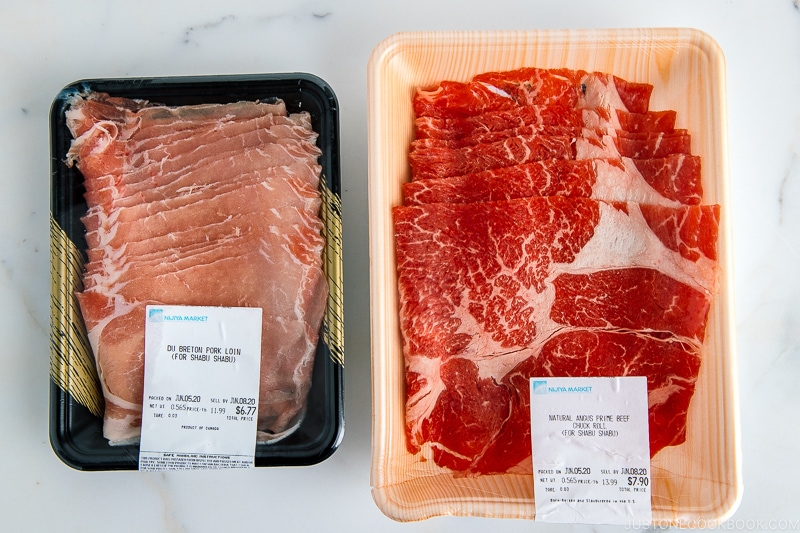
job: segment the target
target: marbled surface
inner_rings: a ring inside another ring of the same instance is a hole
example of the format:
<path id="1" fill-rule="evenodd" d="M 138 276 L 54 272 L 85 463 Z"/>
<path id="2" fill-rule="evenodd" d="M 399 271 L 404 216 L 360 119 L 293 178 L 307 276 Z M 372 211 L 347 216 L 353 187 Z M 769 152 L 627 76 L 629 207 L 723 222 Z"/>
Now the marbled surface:
<path id="1" fill-rule="evenodd" d="M 3 531 L 389 531 L 476 531 L 587 530 L 591 528 L 469 518 L 442 517 L 411 524 L 398 524 L 381 515 L 370 494 L 370 369 L 367 219 L 367 156 L 366 67 L 370 52 L 384 38 L 398 31 L 678 26 L 699 28 L 717 40 L 726 55 L 734 254 L 744 495 L 737 513 L 719 528 L 755 530 L 800 529 L 800 463 L 797 459 L 800 437 L 800 304 L 800 7 L 797 0 L 567 1 L 497 0 L 489 3 L 470 0 L 383 2 L 370 1 L 200 2 L 41 2 L 2 2 L 0 24 L 0 296 L 0 526 Z M 62 87 L 80 78 L 306 71 L 324 78 L 336 91 L 340 105 L 344 219 L 346 330 L 346 435 L 337 453 L 315 467 L 208 473 L 82 473 L 65 466 L 52 452 L 48 436 L 49 270 L 48 255 L 49 165 L 48 113 L 52 100 Z"/>

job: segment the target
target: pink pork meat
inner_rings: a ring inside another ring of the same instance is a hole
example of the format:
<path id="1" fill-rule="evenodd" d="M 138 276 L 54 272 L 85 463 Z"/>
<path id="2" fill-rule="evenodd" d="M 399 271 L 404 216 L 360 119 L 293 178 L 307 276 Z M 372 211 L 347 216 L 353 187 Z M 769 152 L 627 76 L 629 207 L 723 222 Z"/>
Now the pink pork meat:
<path id="1" fill-rule="evenodd" d="M 67 163 L 76 164 L 86 180 L 88 210 L 83 220 L 87 228 L 88 256 L 83 291 L 77 295 L 96 360 L 105 399 L 104 434 L 112 445 L 136 442 L 140 434 L 143 378 L 145 305 L 160 304 L 262 307 L 263 311 L 261 384 L 258 411 L 258 441 L 273 442 L 291 434 L 303 420 L 319 330 L 328 290 L 321 262 L 324 243 L 321 233 L 317 136 L 306 113 L 288 115 L 284 103 L 243 102 L 169 108 L 96 93 L 75 98 L 66 116 L 74 138 Z"/>

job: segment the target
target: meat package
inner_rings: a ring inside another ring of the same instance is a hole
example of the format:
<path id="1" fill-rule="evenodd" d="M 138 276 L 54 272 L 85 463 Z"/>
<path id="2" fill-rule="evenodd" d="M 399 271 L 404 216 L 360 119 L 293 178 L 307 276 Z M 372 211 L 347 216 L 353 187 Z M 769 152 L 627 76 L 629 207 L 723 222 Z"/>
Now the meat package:
<path id="1" fill-rule="evenodd" d="M 720 284 L 717 245 L 721 206 L 704 203 L 700 158 L 692 154 L 690 132 L 676 127 L 676 111 L 649 109 L 653 85 L 624 80 L 609 73 L 562 69 L 523 68 L 518 70 L 482 73 L 465 82 L 446 81 L 418 89 L 413 98 L 415 137 L 408 152 L 412 180 L 402 185 L 403 205 L 393 208 L 401 333 L 406 381 L 405 423 L 408 452 L 432 457 L 436 464 L 464 476 L 531 472 L 529 378 L 545 376 L 647 376 L 651 455 L 685 441 L 687 415 L 702 362 L 708 312 Z"/>
<path id="2" fill-rule="evenodd" d="M 102 414 L 102 440 L 81 430 L 93 426 L 89 418 L 83 426 L 58 420 L 54 445 L 67 462 L 79 468 L 136 468 L 135 450 L 140 437 L 144 378 L 145 312 L 147 304 L 262 308 L 260 388 L 258 392 L 256 465 L 308 464 L 324 459 L 335 449 L 341 430 L 341 295 L 338 238 L 338 130 L 333 94 L 322 81 L 310 75 L 290 78 L 279 76 L 80 81 L 62 91 L 53 112 L 58 160 L 53 162 L 62 196 L 57 203 L 55 232 L 67 248 L 76 247 L 76 265 L 65 275 L 73 288 L 61 290 L 58 313 L 60 336 L 70 338 L 70 344 L 56 349 L 60 371 L 72 371 L 79 359 L 73 347 L 85 342 L 97 380 L 65 380 L 54 394 Z M 79 390 L 94 387 L 101 393 L 99 410 L 79 395 Z M 75 306 L 75 315 L 65 320 L 67 307 Z"/>

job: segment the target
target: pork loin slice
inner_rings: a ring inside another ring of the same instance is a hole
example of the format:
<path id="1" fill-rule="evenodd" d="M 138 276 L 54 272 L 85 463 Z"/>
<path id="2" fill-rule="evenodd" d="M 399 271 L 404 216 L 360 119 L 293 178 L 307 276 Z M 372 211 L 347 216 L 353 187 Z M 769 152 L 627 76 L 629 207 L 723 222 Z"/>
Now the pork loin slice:
<path id="1" fill-rule="evenodd" d="M 108 242 L 106 238 L 109 234 L 119 231 L 119 225 L 138 221 L 145 225 L 153 220 L 142 220 L 154 216 L 164 217 L 169 212 L 183 208 L 184 212 L 192 210 L 197 202 L 209 201 L 218 202 L 225 202 L 221 208 L 226 210 L 217 212 L 219 217 L 224 213 L 233 214 L 246 210 L 249 199 L 241 197 L 243 189 L 254 193 L 255 198 L 262 198 L 265 193 L 274 198 L 274 203 L 262 204 L 271 206 L 294 205 L 306 205 L 310 208 L 318 207 L 319 192 L 317 188 L 311 186 L 308 182 L 313 181 L 308 174 L 319 167 L 302 165 L 299 169 L 292 166 L 257 169 L 250 173 L 237 176 L 237 180 L 229 180 L 222 182 L 215 182 L 210 178 L 207 183 L 199 183 L 194 187 L 190 185 L 179 188 L 173 196 L 160 199 L 156 196 L 153 200 L 115 209 L 108 212 L 103 209 L 90 208 L 81 219 L 88 231 L 87 238 L 92 246 Z M 231 204 L 237 198 L 244 202 L 237 205 L 235 211 L 227 211 Z M 126 243 L 138 239 L 133 235 L 125 234 Z M 173 227 L 172 232 L 180 231 L 182 227 Z M 155 234 L 142 234 L 142 238 L 149 237 Z"/>
<path id="2" fill-rule="evenodd" d="M 233 257 L 259 246 L 263 247 L 281 246 L 301 258 L 315 251 L 319 240 L 318 234 L 321 229 L 319 225 L 312 225 L 306 220 L 301 220 L 294 226 L 283 230 L 281 225 L 252 223 L 233 230 L 232 234 L 226 235 L 218 239 L 145 254 L 141 260 L 102 260 L 90 265 L 86 272 L 84 284 L 85 290 L 99 290 L 116 291 L 121 289 L 130 290 L 129 285 L 139 276 L 146 274 L 152 276 L 162 272 L 169 273 L 190 267 L 205 261 L 215 261 L 222 257 Z M 260 236 L 258 232 L 266 226 L 273 231 L 282 229 L 281 235 Z"/>
<path id="3" fill-rule="evenodd" d="M 91 158 L 104 159 L 104 174 L 87 181 L 86 188 L 88 192 L 99 191 L 112 187 L 118 192 L 112 199 L 125 195 L 125 191 L 140 191 L 150 187 L 168 182 L 186 173 L 204 166 L 213 161 L 234 159 L 248 152 L 269 149 L 270 156 L 283 157 L 280 161 L 276 160 L 273 166 L 287 165 L 295 160 L 289 158 L 317 158 L 320 154 L 319 148 L 314 144 L 306 140 L 283 136 L 285 132 L 272 132 L 268 130 L 255 130 L 232 137 L 221 138 L 207 145 L 200 145 L 193 151 L 175 156 L 168 154 L 162 154 L 163 159 L 151 161 L 146 165 L 133 167 L 120 160 L 113 168 L 105 154 L 113 150 L 96 151 Z M 86 165 L 79 163 L 78 168 Z M 92 160 L 83 160 L 90 164 Z"/>
<path id="4" fill-rule="evenodd" d="M 265 115 L 287 115 L 284 103 L 268 104 L 239 102 L 232 104 L 218 104 L 190 106 L 182 110 L 160 106 L 149 107 L 149 102 L 111 97 L 101 93 L 92 93 L 87 96 L 77 96 L 72 100 L 66 113 L 67 125 L 74 139 L 66 158 L 68 166 L 83 160 L 83 174 L 88 186 L 92 188 L 94 179 L 109 173 L 109 169 L 120 169 L 119 165 L 130 155 L 132 147 L 125 144 L 138 131 L 140 139 L 160 138 L 168 132 L 188 132 L 192 135 L 196 130 L 211 129 L 232 122 L 246 121 Z M 198 117 L 206 117 L 198 122 Z"/>
<path id="5" fill-rule="evenodd" d="M 70 106 L 65 115 L 67 125 L 75 140 L 101 122 L 112 122 L 124 126 L 126 130 L 142 132 L 143 137 L 157 138 L 166 133 L 170 134 L 179 131 L 194 130 L 216 125 L 222 122 L 245 120 L 267 115 L 288 115 L 284 101 L 264 102 L 241 101 L 230 103 L 189 105 L 172 107 L 153 104 L 145 100 L 138 100 L 111 96 L 105 93 L 94 92 L 84 95 L 78 95 L 70 102 Z"/>
<path id="6" fill-rule="evenodd" d="M 318 157 L 320 152 L 315 143 L 317 134 L 307 129 L 308 120 L 294 122 L 291 117 L 266 117 L 216 128 L 205 135 L 163 144 L 146 151 L 137 151 L 135 156 L 130 158 L 119 183 L 126 184 L 138 183 L 144 178 L 153 177 L 155 168 L 164 180 L 172 173 L 186 168 L 178 163 L 185 165 L 219 157 L 223 154 L 233 155 L 249 149 L 258 149 L 268 144 L 284 142 L 299 147 L 307 153 L 309 157 Z M 276 125 L 275 120 L 284 122 Z"/>
<path id="7" fill-rule="evenodd" d="M 143 240 L 129 240 L 117 247 L 109 245 L 88 250 L 89 263 L 102 259 L 111 260 L 129 256 L 139 259 L 145 254 L 167 249 L 175 249 L 213 240 L 219 236 L 241 232 L 243 225 L 248 225 L 248 221 L 241 221 L 251 213 L 238 213 L 217 222 L 212 222 L 205 226 L 196 226 L 181 230 L 175 230 L 163 235 Z M 267 179 L 260 175 L 252 177 L 252 181 L 244 181 L 240 184 L 227 182 L 197 188 L 190 191 L 183 191 L 175 198 L 183 201 L 172 206 L 173 209 L 200 201 L 212 196 L 216 196 L 232 192 L 238 188 L 261 184 L 276 194 L 286 192 L 283 203 L 274 207 L 301 206 L 310 213 L 316 213 L 321 203 L 317 189 L 309 187 L 302 181 L 298 182 L 291 172 L 285 178 Z M 108 232 L 107 226 L 101 224 L 103 231 Z M 263 218 L 262 212 L 256 212 L 257 217 Z"/>
<path id="8" fill-rule="evenodd" d="M 92 206 L 82 218 L 85 225 L 96 230 L 104 227 L 106 231 L 114 222 L 119 220 L 121 212 L 133 211 L 125 218 L 132 219 L 137 211 L 141 215 L 154 212 L 154 205 L 169 199 L 173 209 L 183 205 L 188 205 L 210 197 L 231 192 L 238 188 L 247 187 L 262 183 L 265 188 L 272 189 L 279 187 L 277 180 L 286 181 L 294 190 L 294 195 L 318 197 L 318 181 L 321 169 L 319 165 L 300 162 L 292 165 L 279 167 L 256 168 L 233 176 L 229 179 L 218 181 L 212 178 L 192 180 L 186 181 L 182 179 L 162 187 L 131 196 L 125 204 L 110 210 L 104 207 Z"/>
<path id="9" fill-rule="evenodd" d="M 205 241 L 198 237 L 195 243 L 145 253 L 140 257 L 126 258 L 115 261 L 105 260 L 87 264 L 84 284 L 86 291 L 96 286 L 112 288 L 122 284 L 126 290 L 130 290 L 130 284 L 135 283 L 137 278 L 145 276 L 152 277 L 164 272 L 173 272 L 205 262 L 213 262 L 225 257 L 232 257 L 256 249 L 262 249 L 266 253 L 290 253 L 298 260 L 313 260 L 313 256 L 320 248 L 322 240 L 321 233 L 322 223 L 296 207 L 271 208 L 268 213 L 257 212 L 239 217 L 235 226 L 231 226 L 224 235 L 212 235 Z M 142 247 L 146 247 L 147 241 L 142 241 Z"/>
<path id="10" fill-rule="evenodd" d="M 273 204 L 267 203 L 272 194 L 265 182 L 256 182 L 255 184 L 237 188 L 203 200 L 204 205 L 198 215 L 199 204 L 192 202 L 186 203 L 180 199 L 156 201 L 131 208 L 117 210 L 107 217 L 85 217 L 83 221 L 87 229 L 86 239 L 90 247 L 119 246 L 126 242 L 142 240 L 180 231 L 194 226 L 212 224 L 239 213 L 249 212 L 259 207 Z M 289 205 L 288 201 L 309 201 L 293 191 L 293 195 L 281 199 L 276 206 Z"/>
<path id="11" fill-rule="evenodd" d="M 224 222 L 204 228 L 191 229 L 173 234 L 169 234 L 150 240 L 128 243 L 117 249 L 110 250 L 105 254 L 98 253 L 98 258 L 86 264 L 86 281 L 90 283 L 93 278 L 98 275 L 104 278 L 113 274 L 117 275 L 134 266 L 165 262 L 170 263 L 212 250 L 234 242 L 238 239 L 251 233 L 268 229 L 276 230 L 280 227 L 266 222 L 262 213 L 257 212 L 234 216 Z M 304 235 L 310 231 L 320 231 L 318 222 L 304 217 L 299 224 L 287 231 L 296 239 L 296 235 Z M 291 215 L 291 208 L 282 208 L 283 213 Z"/>
<path id="12" fill-rule="evenodd" d="M 286 157 L 282 157 L 283 164 L 277 164 L 274 158 L 277 148 L 264 151 L 252 150 L 248 152 L 247 157 L 240 157 L 241 152 L 237 151 L 227 154 L 220 154 L 216 157 L 201 164 L 192 165 L 180 171 L 163 176 L 157 173 L 144 179 L 138 183 L 122 186 L 115 184 L 113 176 L 107 176 L 109 185 L 97 190 L 88 192 L 84 195 L 91 207 L 90 213 L 102 211 L 107 213 L 117 208 L 128 207 L 141 203 L 166 198 L 184 191 L 206 187 L 215 183 L 233 183 L 256 172 L 274 172 L 266 169 L 286 169 L 289 173 L 304 176 L 312 187 L 317 188 L 319 184 L 320 167 L 316 162 L 316 156 L 302 157 L 289 162 Z"/>
<path id="13" fill-rule="evenodd" d="M 310 118 L 306 112 L 286 116 L 267 115 L 237 120 L 223 120 L 218 123 L 204 123 L 202 127 L 164 132 L 158 137 L 142 136 L 142 130 L 124 131 L 119 125 L 100 122 L 75 142 L 73 150 L 77 151 L 78 159 L 91 168 L 96 166 L 91 161 L 106 157 L 110 148 L 123 149 L 124 173 L 116 178 L 129 181 L 134 177 L 129 173 L 134 169 L 139 169 L 148 164 L 161 164 L 165 158 L 176 158 L 191 151 L 205 151 L 214 150 L 219 152 L 227 148 L 224 143 L 241 135 L 257 133 L 265 138 L 294 136 L 314 143 L 317 136 L 310 128 Z M 93 190 L 106 181 L 95 182 L 100 177 L 88 172 L 87 188 Z M 121 145 L 111 145 L 112 141 Z"/>

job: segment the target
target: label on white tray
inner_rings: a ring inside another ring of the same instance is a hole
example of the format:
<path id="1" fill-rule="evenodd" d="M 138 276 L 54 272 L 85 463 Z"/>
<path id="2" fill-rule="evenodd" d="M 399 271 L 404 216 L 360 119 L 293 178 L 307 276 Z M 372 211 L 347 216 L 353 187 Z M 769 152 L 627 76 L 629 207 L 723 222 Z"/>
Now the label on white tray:
<path id="1" fill-rule="evenodd" d="M 536 520 L 546 522 L 627 525 L 635 523 L 649 523 L 652 516 L 650 481 L 650 467 L 647 383 L 645 377 L 573 378 L 542 377 L 530 379 L 531 430 Z"/>
<path id="2" fill-rule="evenodd" d="M 148 305 L 146 309 L 144 391 L 139 469 L 147 471 L 237 468 L 253 468 L 255 455 L 261 355 L 262 308 L 244 308 Z"/>

